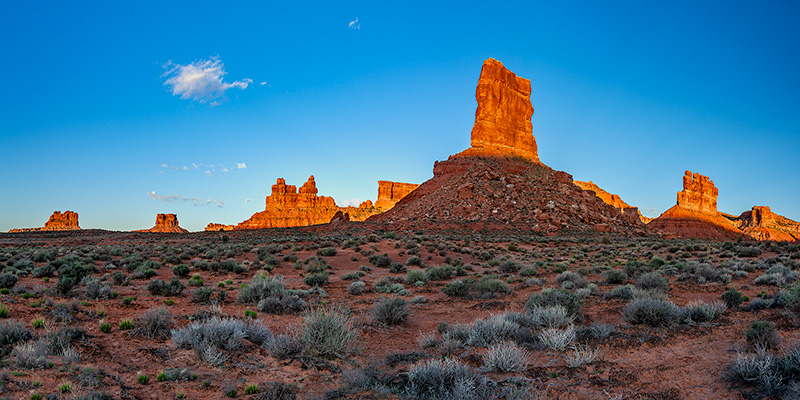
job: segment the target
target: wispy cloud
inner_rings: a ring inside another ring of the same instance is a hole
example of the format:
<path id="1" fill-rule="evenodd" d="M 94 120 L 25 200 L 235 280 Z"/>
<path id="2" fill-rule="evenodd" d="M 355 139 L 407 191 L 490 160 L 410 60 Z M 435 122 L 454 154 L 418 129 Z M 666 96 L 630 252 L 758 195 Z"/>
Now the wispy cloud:
<path id="1" fill-rule="evenodd" d="M 170 87 L 172 94 L 188 100 L 197 101 L 201 103 L 209 103 L 213 106 L 221 103 L 217 100 L 224 98 L 225 92 L 232 88 L 245 89 L 253 82 L 251 78 L 232 82 L 225 82 L 223 79 L 226 74 L 222 61 L 217 57 L 212 57 L 208 60 L 199 60 L 187 65 L 176 64 L 170 61 L 163 67 L 168 70 L 161 77 L 167 77 L 164 85 Z"/>
<path id="2" fill-rule="evenodd" d="M 246 163 L 242 162 L 235 163 L 235 167 L 231 166 L 230 167 L 223 164 L 215 164 L 193 163 L 190 165 L 196 170 L 203 170 L 203 173 L 208 176 L 217 177 L 221 174 L 228 173 L 247 168 Z M 159 166 L 162 170 L 157 173 L 161 174 L 170 170 L 181 172 L 193 169 L 185 165 L 179 167 L 164 163 Z"/>
<path id="3" fill-rule="evenodd" d="M 203 199 L 196 197 L 188 197 L 177 194 L 169 195 L 161 195 L 153 191 L 147 193 L 151 199 L 163 202 L 172 203 L 185 203 L 190 202 L 197 206 L 212 206 L 223 207 L 224 203 L 223 201 L 215 199 Z"/>
<path id="4" fill-rule="evenodd" d="M 355 20 L 349 22 L 348 24 L 348 28 L 353 29 L 359 30 L 361 25 L 359 22 L 358 16 L 357 18 L 356 16 Z"/>

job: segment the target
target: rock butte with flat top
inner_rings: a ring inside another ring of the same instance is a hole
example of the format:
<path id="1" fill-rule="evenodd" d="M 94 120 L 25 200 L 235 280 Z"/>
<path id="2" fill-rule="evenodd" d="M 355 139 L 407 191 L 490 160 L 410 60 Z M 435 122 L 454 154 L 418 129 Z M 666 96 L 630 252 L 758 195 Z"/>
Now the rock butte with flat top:
<path id="1" fill-rule="evenodd" d="M 59 211 L 55 211 L 50 217 L 48 221 L 46 222 L 44 227 L 34 228 L 24 228 L 12 229 L 8 232 L 19 232 L 42 231 L 59 231 L 80 230 L 78 222 L 78 213 L 71 211 L 66 211 L 62 213 Z"/>
<path id="2" fill-rule="evenodd" d="M 642 215 L 638 209 L 638 207 L 631 206 L 624 202 L 619 195 L 607 192 L 591 181 L 587 182 L 577 181 L 572 182 L 584 190 L 594 192 L 597 197 L 598 197 L 606 203 L 616 208 L 625 216 L 630 218 L 634 217 L 639 219 L 646 224 L 653 218 L 648 218 Z"/>
<path id="3" fill-rule="evenodd" d="M 184 229 L 179 226 L 178 220 L 176 214 L 157 214 L 155 226 L 149 229 L 135 231 L 138 232 L 147 232 L 170 233 L 185 233 L 189 230 Z"/>

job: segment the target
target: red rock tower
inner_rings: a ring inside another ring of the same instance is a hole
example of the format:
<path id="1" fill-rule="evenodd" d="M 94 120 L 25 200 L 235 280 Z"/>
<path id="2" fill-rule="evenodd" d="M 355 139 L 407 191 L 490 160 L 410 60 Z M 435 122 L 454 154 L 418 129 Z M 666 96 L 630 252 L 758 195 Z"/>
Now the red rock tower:
<path id="1" fill-rule="evenodd" d="M 502 63 L 491 58 L 484 61 L 476 91 L 477 106 L 474 124 L 471 135 L 471 148 L 464 152 L 463 155 L 505 155 L 520 156 L 535 162 L 539 162 L 536 142 L 532 132 L 531 118 L 534 111 L 530 98 L 531 92 L 531 80 L 519 77 L 504 67 Z"/>
<path id="2" fill-rule="evenodd" d="M 686 170 L 683 179 L 683 190 L 677 193 L 677 204 L 684 208 L 696 211 L 712 214 L 717 214 L 717 203 L 718 191 L 713 182 L 708 177 Z"/>

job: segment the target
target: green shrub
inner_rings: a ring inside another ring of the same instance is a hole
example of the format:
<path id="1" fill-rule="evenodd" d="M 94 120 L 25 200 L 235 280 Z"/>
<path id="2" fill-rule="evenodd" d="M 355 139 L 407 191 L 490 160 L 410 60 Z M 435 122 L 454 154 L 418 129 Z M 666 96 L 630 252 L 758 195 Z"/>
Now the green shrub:
<path id="1" fill-rule="evenodd" d="M 664 277 L 657 271 L 653 271 L 651 272 L 645 273 L 639 276 L 636 283 L 636 287 L 640 289 L 649 290 L 659 290 L 663 291 L 669 288 L 669 282 L 668 278 Z"/>
<path id="2" fill-rule="evenodd" d="M 178 266 L 173 267 L 173 274 L 178 277 L 184 277 L 188 276 L 190 272 L 190 268 L 187 265 L 183 264 L 176 265 Z"/>
<path id="3" fill-rule="evenodd" d="M 532 294 L 527 300 L 525 304 L 526 308 L 530 310 L 534 309 L 536 307 L 549 307 L 558 305 L 564 307 L 570 316 L 575 316 L 579 313 L 582 306 L 581 300 L 573 293 L 563 289 L 546 288 L 540 294 Z"/>
<path id="4" fill-rule="evenodd" d="M 369 262 L 377 267 L 384 268 L 388 268 L 392 263 L 392 259 L 386 254 L 381 255 L 374 255 L 369 257 Z"/>
<path id="5" fill-rule="evenodd" d="M 514 274 L 520 271 L 522 267 L 518 264 L 515 262 L 509 260 L 504 262 L 499 266 L 499 270 L 501 273 L 505 273 Z"/>
<path id="6" fill-rule="evenodd" d="M 213 289 L 206 287 L 201 287 L 192 292 L 191 302 L 195 303 L 206 304 L 210 302 L 211 295 L 213 294 Z"/>
<path id="7" fill-rule="evenodd" d="M 737 256 L 742 257 L 755 257 L 760 256 L 762 252 L 760 248 L 756 247 L 747 247 L 740 249 L 737 254 Z"/>
<path id="8" fill-rule="evenodd" d="M 738 306 L 743 303 L 744 297 L 741 292 L 737 290 L 732 288 L 727 291 L 721 295 L 723 302 L 729 307 L 734 307 Z"/>
<path id="9" fill-rule="evenodd" d="M 774 349 L 780 344 L 781 340 L 773 323 L 768 321 L 753 320 L 750 324 L 748 328 L 744 333 L 747 343 L 759 349 Z"/>
<path id="10" fill-rule="evenodd" d="M 319 286 L 323 286 L 328 283 L 329 278 L 329 274 L 326 270 L 325 272 L 316 273 L 308 275 L 304 279 L 304 283 L 310 287 Z"/>
<path id="11" fill-rule="evenodd" d="M 392 263 L 389 268 L 389 272 L 392 273 L 406 273 L 407 270 L 406 266 L 400 263 Z"/>
<path id="12" fill-rule="evenodd" d="M 449 266 L 441 266 L 439 267 L 433 267 L 428 270 L 428 278 L 431 280 L 438 281 L 447 280 L 451 279 L 452 275 L 452 268 Z"/>
<path id="13" fill-rule="evenodd" d="M 18 281 L 18 277 L 13 274 L 9 273 L 2 273 L 4 274 L 0 274 L 0 288 L 4 288 L 9 289 L 13 287 Z"/>
<path id="14" fill-rule="evenodd" d="M 678 323 L 682 316 L 682 309 L 668 300 L 645 297 L 641 297 L 633 300 L 623 307 L 622 311 L 623 317 L 626 321 L 632 324 L 643 324 L 652 327 L 665 327 L 672 326 Z"/>
<path id="15" fill-rule="evenodd" d="M 512 292 L 507 283 L 499 279 L 491 277 L 485 277 L 478 282 L 474 287 L 478 297 L 485 298 L 504 295 Z"/>
<path id="16" fill-rule="evenodd" d="M 353 281 L 355 282 L 351 282 L 347 289 L 349 294 L 354 295 L 358 295 L 363 293 L 366 292 L 366 284 L 362 281 Z"/>
<path id="17" fill-rule="evenodd" d="M 165 282 L 164 280 L 158 279 L 151 280 L 147 285 L 147 289 L 151 294 L 159 296 L 176 296 L 180 294 L 185 288 L 184 284 L 180 282 L 179 278 L 176 277 L 171 279 L 169 283 Z"/>
<path id="18" fill-rule="evenodd" d="M 0 304 L 0 318 L 7 318 L 9 315 L 9 311 L 8 307 L 2 304 Z"/>
<path id="19" fill-rule="evenodd" d="M 474 280 L 470 279 L 456 279 L 446 284 L 444 288 L 442 288 L 442 292 L 449 296 L 458 297 L 467 297 L 471 290 L 474 285 Z"/>
<path id="20" fill-rule="evenodd" d="M 428 273 L 424 270 L 419 269 L 415 269 L 407 272 L 405 280 L 406 284 L 413 285 L 419 282 L 424 283 L 428 282 Z"/>
<path id="21" fill-rule="evenodd" d="M 170 337 L 170 333 L 175 324 L 171 313 L 163 306 L 155 309 L 151 309 L 146 311 L 136 318 L 135 324 L 136 328 L 132 333 L 137 336 L 142 336 L 147 338 L 164 340 Z"/>
<path id="22" fill-rule="evenodd" d="M 101 323 L 99 329 L 102 333 L 107 333 L 111 332 L 112 328 L 112 324 L 108 323 Z"/>
<path id="23" fill-rule="evenodd" d="M 137 382 L 142 385 L 146 385 L 149 383 L 149 379 L 150 379 L 148 375 L 139 375 L 137 378 Z"/>
<path id="24" fill-rule="evenodd" d="M 627 274 L 625 272 L 618 270 L 609 270 L 604 273 L 605 283 L 612 285 L 616 285 L 624 283 L 627 278 Z"/>
<path id="25" fill-rule="evenodd" d="M 253 384 L 251 385 L 247 385 L 245 388 L 245 394 L 256 394 L 260 392 L 259 385 L 257 384 Z"/>
<path id="26" fill-rule="evenodd" d="M 119 325 L 119 329 L 122 330 L 128 330 L 134 328 L 134 325 L 132 320 L 126 319 L 127 320 L 122 320 Z"/>
<path id="27" fill-rule="evenodd" d="M 332 247 L 326 247 L 318 250 L 317 253 L 318 256 L 327 257 L 336 256 L 337 252 L 336 248 Z"/>
<path id="28" fill-rule="evenodd" d="M 133 303 L 137 298 L 133 296 L 127 296 L 123 298 L 123 302 L 125 305 L 129 305 Z"/>

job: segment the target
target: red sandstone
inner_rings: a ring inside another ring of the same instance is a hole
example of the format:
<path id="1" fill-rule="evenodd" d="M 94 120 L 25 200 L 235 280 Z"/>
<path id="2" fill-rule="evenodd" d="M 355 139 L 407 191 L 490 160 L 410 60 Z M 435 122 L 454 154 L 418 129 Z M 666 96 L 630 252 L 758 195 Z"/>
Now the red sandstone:
<path id="1" fill-rule="evenodd" d="M 185 233 L 189 231 L 180 227 L 178 221 L 176 214 L 157 214 L 155 226 L 149 229 L 136 231 L 139 232 L 148 232 L 171 233 Z"/>

